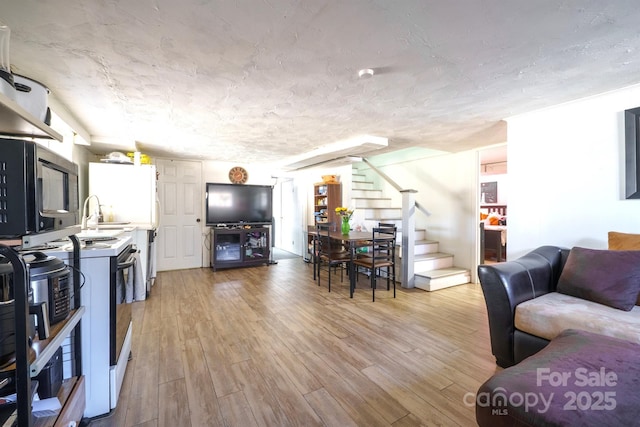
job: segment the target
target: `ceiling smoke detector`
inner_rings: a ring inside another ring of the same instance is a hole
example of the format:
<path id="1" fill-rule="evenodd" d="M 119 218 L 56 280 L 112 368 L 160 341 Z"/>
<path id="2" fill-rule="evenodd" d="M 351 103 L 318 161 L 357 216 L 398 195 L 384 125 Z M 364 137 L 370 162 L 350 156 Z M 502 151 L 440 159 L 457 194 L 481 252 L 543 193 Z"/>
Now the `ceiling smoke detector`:
<path id="1" fill-rule="evenodd" d="M 372 77 L 374 74 L 374 70 L 369 68 L 367 68 L 359 70 L 358 74 L 359 78 L 364 79 L 366 79 Z"/>

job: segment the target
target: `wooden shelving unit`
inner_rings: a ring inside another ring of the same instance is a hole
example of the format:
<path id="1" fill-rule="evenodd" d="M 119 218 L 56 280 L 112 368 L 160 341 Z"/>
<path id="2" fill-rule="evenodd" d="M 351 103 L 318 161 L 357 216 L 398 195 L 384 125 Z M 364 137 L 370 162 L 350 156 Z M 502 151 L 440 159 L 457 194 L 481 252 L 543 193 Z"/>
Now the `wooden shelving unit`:
<path id="1" fill-rule="evenodd" d="M 335 212 L 335 208 L 341 206 L 341 183 L 316 183 L 314 186 L 314 223 L 323 222 L 331 222 L 335 224 L 340 223 Z"/>
<path id="2" fill-rule="evenodd" d="M 308 227 L 307 242 L 307 253 L 309 261 L 312 261 L 314 256 L 312 252 L 313 242 L 313 237 L 317 223 L 333 223 L 336 227 L 340 227 L 340 220 L 335 212 L 335 208 L 342 205 L 342 191 L 340 183 L 322 183 L 314 183 L 314 225 Z"/>

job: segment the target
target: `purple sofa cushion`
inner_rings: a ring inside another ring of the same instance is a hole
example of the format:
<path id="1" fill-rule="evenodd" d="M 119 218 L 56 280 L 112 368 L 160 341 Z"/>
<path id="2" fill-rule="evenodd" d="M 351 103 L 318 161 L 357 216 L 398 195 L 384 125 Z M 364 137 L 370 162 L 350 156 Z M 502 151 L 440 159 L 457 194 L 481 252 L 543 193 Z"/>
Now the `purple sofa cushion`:
<path id="1" fill-rule="evenodd" d="M 571 250 L 558 282 L 557 291 L 561 293 L 588 300 L 629 312 L 635 304 L 640 292 L 640 251 L 621 251 L 599 250 L 575 247 Z"/>
<path id="2" fill-rule="evenodd" d="M 476 397 L 476 418 L 480 427 L 519 426 L 620 426 L 638 425 L 640 418 L 640 345 L 628 341 L 583 331 L 569 329 L 564 331 L 541 351 L 518 364 L 497 373 L 481 386 Z"/>

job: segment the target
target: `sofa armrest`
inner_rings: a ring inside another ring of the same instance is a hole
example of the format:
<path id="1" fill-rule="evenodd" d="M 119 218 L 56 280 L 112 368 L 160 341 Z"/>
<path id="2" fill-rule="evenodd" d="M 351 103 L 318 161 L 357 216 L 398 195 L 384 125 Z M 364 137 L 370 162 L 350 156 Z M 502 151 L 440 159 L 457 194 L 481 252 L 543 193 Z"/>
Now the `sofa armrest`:
<path id="1" fill-rule="evenodd" d="M 569 251 L 568 249 L 552 246 L 542 246 L 515 260 L 496 264 L 478 266 L 478 274 L 484 295 L 487 308 L 491 340 L 492 351 L 499 366 L 506 367 L 515 365 L 513 338 L 515 328 L 514 323 L 515 308 L 520 303 L 548 293 L 554 291 Z"/>

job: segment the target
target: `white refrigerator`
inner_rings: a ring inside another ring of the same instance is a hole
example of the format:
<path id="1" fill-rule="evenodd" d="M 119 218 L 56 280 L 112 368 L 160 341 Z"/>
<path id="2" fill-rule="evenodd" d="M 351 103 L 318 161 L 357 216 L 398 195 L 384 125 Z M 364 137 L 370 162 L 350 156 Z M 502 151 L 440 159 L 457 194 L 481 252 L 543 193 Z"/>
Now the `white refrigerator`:
<path id="1" fill-rule="evenodd" d="M 140 269 L 136 268 L 136 286 L 134 298 L 138 301 L 146 299 L 150 292 L 156 276 L 156 251 L 155 247 L 156 233 L 158 226 L 160 206 L 156 190 L 156 165 L 143 165 L 91 162 L 89 166 L 89 195 L 96 195 L 100 203 L 105 223 L 111 222 L 120 223 L 124 227 L 135 227 L 133 234 L 133 241 L 138 250 Z"/>
<path id="2" fill-rule="evenodd" d="M 157 228 L 158 214 L 158 204 L 156 190 L 156 165 L 139 165 L 127 164 L 99 163 L 91 162 L 89 166 L 89 195 L 96 195 L 100 202 L 103 215 L 105 222 L 126 222 L 151 228 Z"/>

